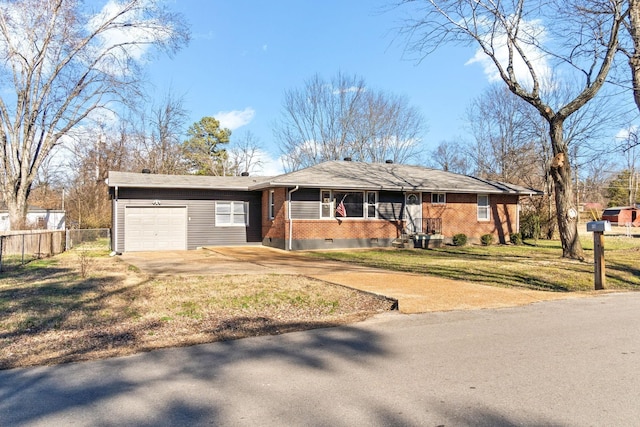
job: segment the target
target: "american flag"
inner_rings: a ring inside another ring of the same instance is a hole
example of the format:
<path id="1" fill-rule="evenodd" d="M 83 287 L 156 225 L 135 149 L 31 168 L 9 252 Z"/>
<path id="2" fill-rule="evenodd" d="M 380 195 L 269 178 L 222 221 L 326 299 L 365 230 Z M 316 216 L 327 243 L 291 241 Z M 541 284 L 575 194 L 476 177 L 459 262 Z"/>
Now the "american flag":
<path id="1" fill-rule="evenodd" d="M 336 213 L 339 214 L 343 217 L 347 217 L 346 209 L 344 203 L 344 198 L 339 204 L 336 209 Z"/>

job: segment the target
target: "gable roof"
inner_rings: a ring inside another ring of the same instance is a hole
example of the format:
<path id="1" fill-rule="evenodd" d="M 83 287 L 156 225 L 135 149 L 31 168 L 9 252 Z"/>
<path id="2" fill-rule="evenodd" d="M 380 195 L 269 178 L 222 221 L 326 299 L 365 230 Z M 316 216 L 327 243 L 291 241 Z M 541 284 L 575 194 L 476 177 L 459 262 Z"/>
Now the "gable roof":
<path id="1" fill-rule="evenodd" d="M 262 182 L 271 177 L 231 176 L 212 176 L 190 175 L 173 175 L 138 173 L 109 171 L 107 182 L 108 186 L 126 188 L 126 187 L 145 188 L 165 188 L 188 189 L 215 189 L 249 191 L 249 187 Z"/>
<path id="2" fill-rule="evenodd" d="M 349 161 L 328 161 L 301 170 L 267 179 L 251 188 L 256 189 L 271 187 L 293 187 L 297 185 L 308 188 L 364 190 L 415 191 L 462 193 L 510 194 L 527 195 L 543 194 L 541 192 L 521 186 L 483 179 L 425 167 L 388 163 L 369 163 Z"/>
<path id="3" fill-rule="evenodd" d="M 349 161 L 327 161 L 301 170 L 273 177 L 172 175 L 151 174 L 110 171 L 107 182 L 110 187 L 213 189 L 248 191 L 277 187 L 293 187 L 298 186 L 308 188 L 354 190 L 420 191 L 427 192 L 530 195 L 540 195 L 542 192 L 521 186 L 483 179 L 425 167 L 388 163 L 369 163 Z"/>

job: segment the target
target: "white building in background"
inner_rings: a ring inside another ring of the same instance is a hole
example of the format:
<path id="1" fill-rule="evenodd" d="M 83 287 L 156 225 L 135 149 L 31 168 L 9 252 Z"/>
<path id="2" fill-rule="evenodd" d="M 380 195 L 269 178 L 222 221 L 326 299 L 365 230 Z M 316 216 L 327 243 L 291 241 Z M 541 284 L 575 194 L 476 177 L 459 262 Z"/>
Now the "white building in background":
<path id="1" fill-rule="evenodd" d="M 46 209 L 31 206 L 27 214 L 27 227 L 30 229 L 53 230 L 64 230 L 66 226 L 66 215 L 64 210 Z M 0 207 L 0 232 L 4 232 L 11 231 L 8 211 L 4 207 Z"/>

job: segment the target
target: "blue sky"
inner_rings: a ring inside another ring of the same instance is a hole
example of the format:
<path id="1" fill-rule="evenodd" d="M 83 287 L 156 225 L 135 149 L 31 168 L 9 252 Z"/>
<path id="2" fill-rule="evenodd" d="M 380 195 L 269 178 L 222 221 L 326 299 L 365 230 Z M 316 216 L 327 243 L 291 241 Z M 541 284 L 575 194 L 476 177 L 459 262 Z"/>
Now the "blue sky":
<path id="1" fill-rule="evenodd" d="M 380 11 L 391 2 L 375 0 L 272 0 L 228 0 L 212 1 L 178 0 L 169 7 L 183 14 L 192 28 L 192 42 L 172 58 L 161 58 L 150 64 L 149 75 L 159 97 L 171 89 L 174 94 L 184 96 L 185 106 L 190 113 L 190 124 L 205 116 L 215 116 L 234 131 L 232 138 L 248 131 L 254 134 L 276 164 L 280 153 L 272 133 L 273 125 L 280 115 L 284 91 L 299 87 L 316 73 L 328 80 L 339 72 L 364 77 L 368 87 L 406 96 L 424 115 L 428 129 L 423 136 L 425 151 L 432 150 L 441 140 L 452 140 L 464 134 L 462 116 L 470 101 L 481 93 L 489 83 L 481 65 L 467 63 L 475 54 L 474 48 L 453 47 L 447 46 L 420 62 L 403 58 L 404 45 L 395 31 L 405 10 Z M 263 173 L 273 173 L 273 167 L 266 167 Z"/>

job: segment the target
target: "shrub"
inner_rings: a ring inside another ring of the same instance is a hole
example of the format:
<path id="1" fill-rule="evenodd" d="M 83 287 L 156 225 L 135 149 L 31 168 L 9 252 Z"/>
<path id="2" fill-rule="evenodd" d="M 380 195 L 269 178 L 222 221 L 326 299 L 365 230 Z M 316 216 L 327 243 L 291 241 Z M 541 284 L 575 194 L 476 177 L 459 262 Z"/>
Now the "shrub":
<path id="1" fill-rule="evenodd" d="M 521 233 L 517 232 L 519 233 L 514 233 L 510 234 L 510 240 L 512 244 L 517 245 L 522 245 L 523 243 L 522 237 Z"/>
<path id="2" fill-rule="evenodd" d="M 491 245 L 493 241 L 493 235 L 491 234 L 485 234 L 481 236 L 481 243 L 485 246 Z"/>
<path id="3" fill-rule="evenodd" d="M 539 239 L 541 234 L 541 227 L 540 218 L 537 214 L 533 213 L 527 213 L 521 215 L 520 222 L 521 238 L 526 239 Z"/>
<path id="4" fill-rule="evenodd" d="M 454 245 L 457 246 L 462 246 L 466 245 L 467 241 L 467 237 L 465 234 L 461 233 L 454 235 L 452 239 Z"/>

